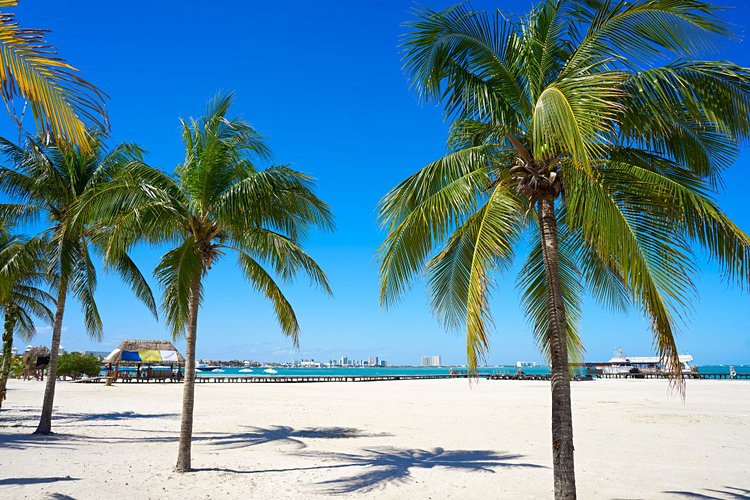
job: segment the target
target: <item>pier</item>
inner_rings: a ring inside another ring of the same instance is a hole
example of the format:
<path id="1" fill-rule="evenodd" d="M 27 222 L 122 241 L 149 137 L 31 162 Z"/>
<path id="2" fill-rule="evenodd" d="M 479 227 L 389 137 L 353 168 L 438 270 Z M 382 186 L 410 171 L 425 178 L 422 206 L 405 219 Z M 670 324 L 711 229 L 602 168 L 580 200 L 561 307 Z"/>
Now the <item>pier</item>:
<path id="1" fill-rule="evenodd" d="M 266 376 L 212 375 L 202 375 L 195 378 L 195 383 L 293 383 L 354 382 L 366 382 L 410 380 L 461 379 L 475 378 L 491 380 L 550 381 L 550 374 L 479 374 L 475 377 L 470 377 L 465 373 L 457 374 L 407 375 L 369 376 L 356 375 L 336 376 Z M 668 379 L 670 374 L 657 372 L 655 373 L 617 373 L 576 376 L 571 377 L 571 381 L 583 381 L 600 379 Z M 750 380 L 750 373 L 738 373 L 733 377 L 728 373 L 683 373 L 683 379 L 691 379 L 704 380 L 735 379 Z M 111 382 L 138 383 L 144 383 L 183 382 L 182 378 L 156 377 L 119 377 Z M 107 377 L 92 377 L 72 381 L 76 383 L 98 383 L 106 381 Z"/>
<path id="2" fill-rule="evenodd" d="M 669 378 L 671 374 L 662 372 L 638 372 L 634 373 L 601 373 L 594 376 L 598 378 L 611 379 L 625 379 L 629 378 L 638 379 L 665 379 Z M 681 374 L 683 379 L 698 379 L 702 380 L 715 379 L 739 379 L 750 380 L 750 373 L 737 373 L 733 376 L 729 373 L 711 373 L 689 372 Z"/>
<path id="3" fill-rule="evenodd" d="M 441 379 L 468 378 L 467 374 L 450 375 L 452 374 L 439 374 L 437 375 L 403 375 L 381 376 L 282 376 L 214 376 L 209 375 L 199 376 L 195 378 L 195 383 L 303 383 L 326 382 L 368 382 L 402 380 L 418 380 Z M 488 376 L 486 375 L 479 375 L 480 379 Z"/>

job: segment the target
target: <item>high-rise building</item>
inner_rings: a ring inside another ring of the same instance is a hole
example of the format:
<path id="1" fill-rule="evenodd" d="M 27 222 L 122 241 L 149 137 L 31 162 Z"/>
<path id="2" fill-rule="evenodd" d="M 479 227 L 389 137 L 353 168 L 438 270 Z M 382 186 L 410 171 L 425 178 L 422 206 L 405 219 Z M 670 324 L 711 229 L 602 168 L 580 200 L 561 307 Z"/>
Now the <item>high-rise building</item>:
<path id="1" fill-rule="evenodd" d="M 346 356 L 342 356 L 339 361 L 341 366 L 345 366 L 349 365 L 349 361 L 347 357 Z"/>
<path id="2" fill-rule="evenodd" d="M 373 356 L 369 358 L 368 366 L 378 366 L 379 364 L 379 359 L 377 356 Z"/>
<path id="3" fill-rule="evenodd" d="M 441 360 L 441 356 L 437 355 L 433 355 L 431 356 L 423 356 L 421 366 L 426 367 L 438 367 L 442 365 Z"/>

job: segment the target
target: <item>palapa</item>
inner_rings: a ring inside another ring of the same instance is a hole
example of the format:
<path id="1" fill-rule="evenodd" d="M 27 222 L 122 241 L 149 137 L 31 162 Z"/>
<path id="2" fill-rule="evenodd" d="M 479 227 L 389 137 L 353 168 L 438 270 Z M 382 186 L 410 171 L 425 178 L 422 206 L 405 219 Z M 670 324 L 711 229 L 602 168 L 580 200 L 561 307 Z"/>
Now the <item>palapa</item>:
<path id="1" fill-rule="evenodd" d="M 103 360 L 104 363 L 129 364 L 166 363 L 184 365 L 185 361 L 183 357 L 171 342 L 166 340 L 125 340 Z"/>

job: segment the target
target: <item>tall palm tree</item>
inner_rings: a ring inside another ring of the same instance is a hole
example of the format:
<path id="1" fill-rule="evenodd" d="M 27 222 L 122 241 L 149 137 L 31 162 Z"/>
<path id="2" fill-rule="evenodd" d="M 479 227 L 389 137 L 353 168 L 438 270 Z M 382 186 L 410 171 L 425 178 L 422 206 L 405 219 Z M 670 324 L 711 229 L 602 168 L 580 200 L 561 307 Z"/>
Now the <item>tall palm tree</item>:
<path id="1" fill-rule="evenodd" d="M 230 94 L 218 96 L 209 102 L 206 115 L 199 120 L 182 121 L 182 136 L 186 151 L 184 163 L 176 167 L 173 177 L 143 165 L 134 165 L 120 183 L 96 194 L 82 210 L 102 215 L 114 229 L 106 245 L 121 253 L 140 240 L 155 243 L 171 242 L 177 246 L 165 254 L 154 272 L 163 289 L 162 307 L 174 337 L 186 335 L 186 359 L 181 429 L 176 471 L 185 472 L 191 470 L 191 441 L 193 422 L 196 341 L 198 312 L 203 294 L 203 281 L 211 267 L 230 251 L 235 253 L 239 267 L 250 284 L 272 302 L 282 332 L 298 344 L 299 325 L 294 311 L 271 274 L 262 266 L 267 263 L 283 281 L 291 280 L 300 272 L 307 274 L 312 283 L 331 293 L 325 274 L 301 246 L 301 241 L 312 227 L 333 228 L 332 216 L 327 205 L 313 193 L 313 178 L 285 166 L 273 166 L 260 171 L 253 162 L 253 158 L 269 159 L 269 150 L 256 130 L 242 119 L 226 117 L 234 97 Z"/>
<path id="2" fill-rule="evenodd" d="M 0 137 L 0 154 L 11 163 L 14 167 L 0 167 L 0 189 L 17 202 L 0 204 L 2 215 L 21 221 L 36 221 L 44 216 L 49 225 L 39 236 L 47 240 L 50 249 L 47 255 L 48 273 L 52 280 L 56 305 L 52 331 L 51 354 L 40 422 L 35 432 L 41 434 L 51 434 L 51 421 L 56 379 L 57 361 L 63 320 L 68 292 L 72 292 L 81 305 L 86 329 L 92 337 L 99 338 L 102 333 L 102 323 L 94 297 L 97 281 L 97 273 L 91 257 L 92 251 L 102 254 L 105 268 L 115 270 L 132 288 L 135 294 L 156 316 L 156 305 L 147 282 L 127 254 L 110 251 L 101 244 L 110 227 L 92 224 L 92 220 L 77 216 L 76 206 L 79 200 L 112 182 L 117 173 L 131 163 L 140 163 L 141 151 L 135 145 L 123 144 L 108 151 L 98 136 L 92 136 L 86 149 L 64 145 L 45 145 L 29 137 L 22 147 Z"/>
<path id="3" fill-rule="evenodd" d="M 406 67 L 421 98 L 441 103 L 452 122 L 448 154 L 403 181 L 381 200 L 381 220 L 388 233 L 380 252 L 381 302 L 390 307 L 417 275 L 425 270 L 432 307 L 446 325 L 465 329 L 468 364 L 473 372 L 488 348 L 491 322 L 490 297 L 494 274 L 508 268 L 517 249 L 529 250 L 517 281 L 535 338 L 551 363 L 552 435 L 555 498 L 575 498 L 569 358 L 583 355 L 577 327 L 584 290 L 617 311 L 634 305 L 650 318 L 656 351 L 672 367 L 675 384 L 684 391 L 675 341 L 675 324 L 692 298 L 695 246 L 704 247 L 732 280 L 750 283 L 750 238 L 719 209 L 712 196 L 737 154 L 738 143 L 749 138 L 750 70 L 729 62 L 702 59 L 703 55 L 731 33 L 711 5 L 696 0 L 615 2 L 600 0 L 547 0 L 520 20 L 497 12 L 489 14 L 458 6 L 443 11 L 417 10 L 404 41 Z"/>
<path id="4" fill-rule="evenodd" d="M 43 240 L 33 240 L 29 241 L 17 236 L 12 236 L 4 229 L 0 227 L 0 310 L 4 316 L 2 357 L 0 361 L 0 408 L 6 395 L 6 387 L 12 361 L 12 351 L 14 334 L 18 334 L 28 340 L 35 334 L 34 317 L 52 322 L 53 315 L 49 307 L 54 301 L 53 297 L 40 287 L 46 284 L 46 265 Z"/>
<path id="5" fill-rule="evenodd" d="M 104 103 L 104 94 L 96 87 L 79 76 L 78 70 L 57 55 L 57 51 L 45 40 L 45 30 L 20 28 L 14 15 L 5 8 L 18 6 L 18 0 L 0 0 L 0 70 L 0 94 L 13 120 L 21 129 L 23 120 L 23 111 L 18 117 L 13 104 L 16 98 L 20 97 L 29 103 L 40 135 L 55 142 L 69 142 L 88 149 L 86 122 L 102 131 L 109 129 Z"/>

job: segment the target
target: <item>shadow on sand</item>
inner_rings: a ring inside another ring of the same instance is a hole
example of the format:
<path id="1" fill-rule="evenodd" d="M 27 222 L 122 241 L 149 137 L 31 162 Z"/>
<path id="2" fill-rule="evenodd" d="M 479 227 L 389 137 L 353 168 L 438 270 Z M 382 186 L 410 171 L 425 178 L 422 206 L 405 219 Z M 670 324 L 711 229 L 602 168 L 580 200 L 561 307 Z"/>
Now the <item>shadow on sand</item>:
<path id="1" fill-rule="evenodd" d="M 746 500 L 750 499 L 750 489 L 738 488 L 736 487 L 724 486 L 723 489 L 714 489 L 706 488 L 702 490 L 707 493 L 702 493 L 686 491 L 678 491 L 674 490 L 668 491 L 664 491 L 664 493 L 675 495 L 679 497 L 691 499 L 733 500 L 738 499 Z"/>
<path id="2" fill-rule="evenodd" d="M 172 413 L 138 413 L 131 411 L 126 411 L 122 412 L 94 413 L 68 413 L 62 412 L 53 414 L 53 423 L 58 422 L 105 422 L 110 421 L 119 422 L 127 420 L 153 419 L 160 418 L 177 418 L 180 414 Z M 0 422 L 5 424 L 14 423 L 16 427 L 20 422 L 31 421 L 38 421 L 40 414 L 39 408 L 15 408 L 11 410 L 0 412 Z"/>
<path id="3" fill-rule="evenodd" d="M 384 433 L 367 433 L 355 428 L 337 427 L 322 427 L 297 429 L 287 426 L 272 426 L 267 428 L 244 426 L 250 431 L 241 433 L 231 434 L 200 435 L 193 438 L 194 442 L 205 441 L 209 444 L 230 448 L 239 448 L 272 443 L 287 444 L 299 449 L 305 448 L 307 446 L 301 439 L 346 439 L 370 437 L 383 437 L 391 435 Z"/>
<path id="4" fill-rule="evenodd" d="M 323 459 L 341 461 L 353 467 L 365 467 L 363 472 L 338 479 L 316 483 L 329 494 L 347 494 L 357 492 L 365 492 L 384 487 L 388 484 L 402 484 L 412 480 L 411 473 L 413 469 L 428 469 L 439 468 L 449 470 L 460 470 L 478 472 L 494 473 L 496 468 L 544 468 L 540 465 L 516 461 L 524 455 L 502 453 L 486 450 L 446 450 L 442 448 L 435 448 L 431 450 L 388 448 L 363 449 L 360 454 L 336 453 L 328 455 Z"/>
<path id="5" fill-rule="evenodd" d="M 63 481 L 76 481 L 80 478 L 75 478 L 68 476 L 64 477 L 41 477 L 19 478 L 12 478 L 0 479 L 0 486 L 17 485 L 29 485 L 36 484 L 51 483 Z"/>
<path id="6" fill-rule="evenodd" d="M 384 437 L 390 435 L 385 433 L 368 433 L 355 428 L 337 427 L 322 427 L 297 429 L 287 426 L 273 426 L 266 428 L 246 426 L 247 432 L 233 433 L 196 433 L 193 437 L 193 443 L 235 449 L 271 443 L 277 443 L 290 445 L 297 449 L 304 449 L 307 445 L 302 439 L 348 439 L 370 437 Z M 60 446 L 69 449 L 77 442 L 94 442 L 107 444 L 130 443 L 170 443 L 179 441 L 177 432 L 131 429 L 138 432 L 162 434 L 158 436 L 128 437 L 104 437 L 75 434 L 57 433 L 46 436 L 42 436 L 24 433 L 0 434 L 0 449 L 21 449 L 48 446 Z M 126 421 L 130 419 L 155 418 L 172 415 L 140 414 L 125 412 L 117 414 L 114 419 Z M 104 419 L 100 414 L 96 419 Z"/>
<path id="7" fill-rule="evenodd" d="M 486 450 L 448 450 L 437 448 L 430 450 L 389 448 L 364 449 L 359 453 L 298 453 L 297 456 L 304 456 L 320 460 L 341 462 L 306 467 L 254 470 L 242 470 L 222 468 L 195 469 L 199 471 L 209 471 L 245 474 L 277 473 L 297 471 L 328 470 L 346 468 L 363 468 L 362 473 L 354 473 L 342 478 L 315 483 L 327 494 L 347 494 L 372 491 L 390 484 L 403 484 L 412 480 L 411 473 L 413 469 L 428 469 L 439 468 L 449 470 L 461 470 L 479 472 L 494 473 L 496 468 L 546 468 L 541 465 L 516 461 L 524 455 L 502 453 Z"/>

